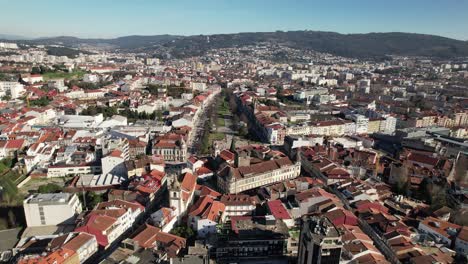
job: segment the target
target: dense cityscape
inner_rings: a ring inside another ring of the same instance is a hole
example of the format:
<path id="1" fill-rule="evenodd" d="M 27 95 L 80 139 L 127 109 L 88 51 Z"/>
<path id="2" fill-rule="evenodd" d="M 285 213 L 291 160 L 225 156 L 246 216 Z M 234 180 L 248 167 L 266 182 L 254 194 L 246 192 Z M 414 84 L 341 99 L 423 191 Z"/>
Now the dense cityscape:
<path id="1" fill-rule="evenodd" d="M 126 47 L 76 39 L 0 40 L 0 262 L 25 264 L 58 263 L 169 263 L 173 264 L 244 263 L 467 263 L 468 250 L 468 56 L 412 56 L 400 53 L 375 56 L 347 56 L 271 41 L 219 46 L 220 37 L 205 35 L 182 45 L 183 38 L 166 36 L 149 48 Z"/>

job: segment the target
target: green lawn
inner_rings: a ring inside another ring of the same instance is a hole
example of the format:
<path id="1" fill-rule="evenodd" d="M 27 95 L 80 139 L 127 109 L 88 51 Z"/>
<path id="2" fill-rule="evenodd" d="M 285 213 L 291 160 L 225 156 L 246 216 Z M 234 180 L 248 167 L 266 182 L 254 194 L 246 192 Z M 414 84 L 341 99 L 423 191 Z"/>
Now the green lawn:
<path id="1" fill-rule="evenodd" d="M 86 72 L 85 72 L 81 70 L 77 70 L 70 73 L 62 72 L 47 72 L 43 74 L 42 75 L 44 80 L 57 79 L 62 79 L 60 78 L 67 79 L 82 79 Z"/>
<path id="2" fill-rule="evenodd" d="M 210 133 L 209 137 L 209 141 L 212 142 L 214 140 L 223 140 L 225 136 L 223 133 L 215 132 L 217 133 Z"/>
<path id="3" fill-rule="evenodd" d="M 223 100 L 219 107 L 217 112 L 219 113 L 217 114 L 224 115 L 229 115 L 231 114 L 229 109 L 228 104 L 227 102 Z"/>
<path id="4" fill-rule="evenodd" d="M 225 121 L 224 118 L 218 117 L 217 120 L 216 125 L 219 127 L 221 127 L 225 125 Z"/>

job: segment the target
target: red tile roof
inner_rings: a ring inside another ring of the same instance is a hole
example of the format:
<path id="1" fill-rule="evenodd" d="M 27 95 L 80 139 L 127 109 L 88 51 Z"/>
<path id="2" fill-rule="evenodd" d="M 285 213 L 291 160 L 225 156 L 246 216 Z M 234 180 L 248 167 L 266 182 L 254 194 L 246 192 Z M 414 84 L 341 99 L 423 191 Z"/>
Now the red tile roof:
<path id="1" fill-rule="evenodd" d="M 24 145 L 25 140 L 23 139 L 16 139 L 14 140 L 7 140 L 5 147 L 7 149 L 19 149 L 23 147 Z"/>
<path id="2" fill-rule="evenodd" d="M 192 192 L 193 193 L 194 192 L 196 185 L 196 176 L 191 173 L 186 172 L 184 176 L 181 184 L 182 190 L 182 198 L 184 201 L 188 201 L 189 198 Z"/>
<path id="3" fill-rule="evenodd" d="M 291 217 L 289 213 L 284 206 L 280 200 L 273 200 L 275 201 L 270 201 L 267 203 L 269 210 L 273 216 L 277 219 L 291 219 Z"/>
<path id="4" fill-rule="evenodd" d="M 131 239 L 134 241 L 141 247 L 146 248 L 156 248 L 156 241 L 162 246 L 170 258 L 176 257 L 178 253 L 181 249 L 186 247 L 186 239 L 170 234 L 162 232 L 159 228 L 146 224 L 137 229 L 137 234 Z"/>

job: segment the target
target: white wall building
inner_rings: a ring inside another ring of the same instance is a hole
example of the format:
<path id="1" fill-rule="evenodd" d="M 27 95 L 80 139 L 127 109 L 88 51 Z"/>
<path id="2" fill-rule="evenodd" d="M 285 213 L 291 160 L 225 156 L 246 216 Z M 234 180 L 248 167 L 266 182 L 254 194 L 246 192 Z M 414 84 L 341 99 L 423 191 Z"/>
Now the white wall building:
<path id="1" fill-rule="evenodd" d="M 192 82 L 191 85 L 192 90 L 201 91 L 205 91 L 207 87 L 206 83 L 196 82 Z"/>
<path id="2" fill-rule="evenodd" d="M 345 117 L 354 121 L 356 126 L 356 130 L 355 133 L 358 134 L 365 134 L 369 131 L 368 130 L 369 119 L 363 115 L 357 114 L 350 114 L 352 115 L 348 115 Z"/>
<path id="3" fill-rule="evenodd" d="M 56 225 L 66 223 L 73 223 L 75 216 L 82 212 L 82 207 L 78 198 L 75 194 L 63 193 L 55 193 L 51 194 L 35 194 L 30 196 L 24 200 L 23 204 L 26 221 L 28 227 L 35 226 L 39 226 Z"/>
<path id="4" fill-rule="evenodd" d="M 0 96 L 9 95 L 10 95 L 12 99 L 16 99 L 22 96 L 25 92 L 24 86 L 18 82 L 10 82 L 4 81 L 6 82 L 0 82 Z"/>
<path id="5" fill-rule="evenodd" d="M 127 170 L 125 164 L 125 160 L 120 150 L 115 150 L 105 157 L 101 159 L 102 165 L 102 174 L 105 175 L 110 174 L 120 176 L 126 176 Z"/>

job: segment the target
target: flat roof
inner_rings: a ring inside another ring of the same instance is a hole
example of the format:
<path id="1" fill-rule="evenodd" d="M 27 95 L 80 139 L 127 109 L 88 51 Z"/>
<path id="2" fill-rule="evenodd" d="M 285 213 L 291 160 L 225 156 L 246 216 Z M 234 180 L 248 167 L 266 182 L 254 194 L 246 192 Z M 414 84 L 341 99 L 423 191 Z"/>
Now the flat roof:
<path id="1" fill-rule="evenodd" d="M 33 204 L 63 204 L 67 203 L 71 199 L 72 195 L 68 193 L 47 193 L 45 194 L 34 194 L 31 196 L 27 198 L 26 203 Z"/>

